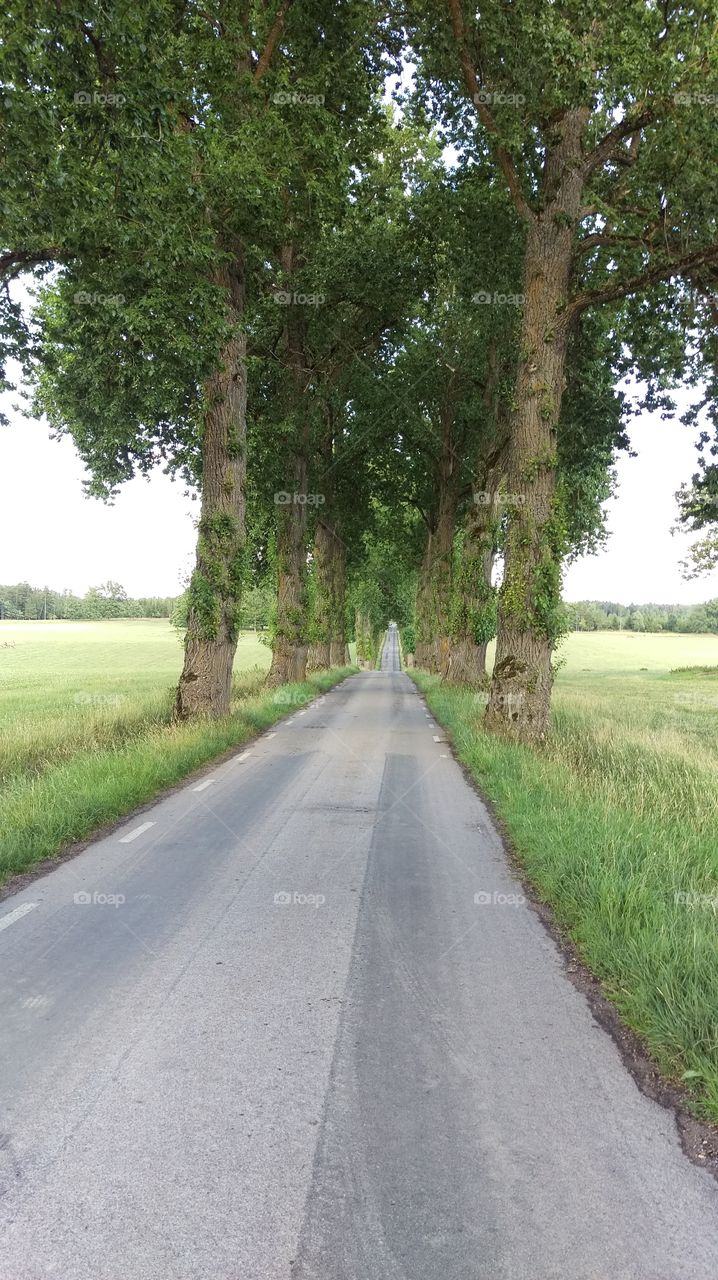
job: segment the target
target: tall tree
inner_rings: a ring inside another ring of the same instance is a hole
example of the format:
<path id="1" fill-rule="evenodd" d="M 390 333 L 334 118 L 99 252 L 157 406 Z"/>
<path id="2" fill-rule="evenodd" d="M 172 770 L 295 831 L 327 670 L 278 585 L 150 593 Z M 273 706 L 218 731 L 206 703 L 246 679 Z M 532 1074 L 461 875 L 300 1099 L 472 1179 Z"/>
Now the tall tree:
<path id="1" fill-rule="evenodd" d="M 414 292 L 412 239 L 404 177 L 408 139 L 378 102 L 366 116 L 355 150 L 344 147 L 331 185 L 325 169 L 322 198 L 313 190 L 308 216 L 292 223 L 294 245 L 302 247 L 298 259 L 282 258 L 283 273 L 274 283 L 250 350 L 257 353 L 252 434 L 265 478 L 267 502 L 275 496 L 276 524 L 274 548 L 278 593 L 271 680 L 301 679 L 307 660 L 327 662 L 333 645 L 343 655 L 343 601 L 347 545 L 361 534 L 360 512 L 367 513 L 368 473 L 366 449 L 356 450 L 364 428 L 357 424 L 353 402 L 366 383 L 369 364 L 387 334 L 400 324 Z M 301 173 L 312 170 L 297 157 Z M 280 308 L 271 301 L 272 296 L 282 298 Z M 309 546 L 314 550 L 309 573 Z"/>
<path id="2" fill-rule="evenodd" d="M 265 263 L 281 239 L 287 211 L 282 196 L 315 121 L 305 118 L 322 94 L 302 88 L 302 68 L 316 64 L 317 30 L 323 32 L 324 73 L 334 95 L 315 134 L 315 163 L 340 150 L 382 77 L 390 29 L 377 4 L 277 4 L 167 6 L 159 0 L 132 11 L 90 4 L 84 17 L 63 6 L 48 6 L 39 23 L 31 6 L 21 6 L 16 29 L 4 44 L 0 69 L 10 106 L 3 132 L 10 164 L 4 169 L 7 189 L 14 183 L 0 266 L 10 275 L 24 266 L 58 266 L 58 277 L 37 312 L 39 335 L 33 350 L 40 388 L 36 404 L 46 410 L 56 431 L 70 431 L 92 472 L 91 491 L 107 495 L 128 476 L 162 462 L 200 485 L 202 497 L 195 570 L 190 585 L 185 661 L 177 695 L 177 716 L 228 712 L 244 562 L 246 335 L 252 309 L 264 285 Z M 32 335 L 6 303 L 8 340 L 19 353 L 32 346 Z M 25 160 L 36 145 L 47 166 L 38 189 Z M 362 82 L 364 102 L 354 93 Z"/>
<path id="3" fill-rule="evenodd" d="M 447 0 L 444 23 L 436 24 L 436 7 L 421 0 L 407 0 L 407 19 L 426 94 L 438 107 L 456 145 L 492 157 L 524 229 L 523 314 L 508 467 L 508 488 L 526 496 L 509 521 L 489 722 L 531 740 L 543 737 L 547 729 L 552 678 L 551 653 L 560 625 L 560 563 L 563 519 L 557 487 L 558 433 L 570 335 L 584 311 L 648 289 L 653 283 L 699 277 L 705 285 L 718 259 L 716 220 L 718 197 L 712 178 L 713 130 L 711 116 L 700 103 L 718 88 L 715 11 L 712 3 L 668 8 L 638 3 L 619 8 L 604 4 L 588 9 L 569 0 L 549 7 L 536 0 L 509 7 L 493 0 L 479 11 L 460 0 Z"/>

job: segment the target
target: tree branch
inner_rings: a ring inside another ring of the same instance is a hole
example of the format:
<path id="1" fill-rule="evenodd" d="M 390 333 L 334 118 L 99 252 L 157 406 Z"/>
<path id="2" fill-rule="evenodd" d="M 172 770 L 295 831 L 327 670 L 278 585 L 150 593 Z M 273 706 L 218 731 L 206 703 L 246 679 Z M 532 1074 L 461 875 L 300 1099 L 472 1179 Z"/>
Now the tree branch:
<path id="1" fill-rule="evenodd" d="M 587 176 L 609 159 L 616 146 L 627 137 L 632 137 L 628 152 L 621 153 L 620 158 L 624 164 L 633 164 L 637 157 L 641 131 L 654 119 L 654 110 L 646 109 L 636 116 L 623 120 L 607 133 L 584 158 L 583 173 Z"/>
<path id="2" fill-rule="evenodd" d="M 646 249 L 651 248 L 647 236 L 632 235 L 623 235 L 615 233 L 596 233 L 588 236 L 578 242 L 575 257 L 595 247 L 604 247 L 611 248 L 627 246 L 640 247 Z M 653 233 L 658 228 L 654 226 L 650 229 Z"/>
<path id="3" fill-rule="evenodd" d="M 689 278 L 696 269 L 707 264 L 718 263 L 718 243 L 706 248 L 662 264 L 622 281 L 593 290 L 589 290 L 577 296 L 567 309 L 567 319 L 570 324 L 589 306 L 600 305 L 636 293 L 650 285 L 679 274 Z"/>
<path id="4" fill-rule="evenodd" d="M 9 251 L 0 255 L 0 279 L 9 279 L 25 270 L 31 269 L 35 266 L 54 262 L 67 261 L 73 256 L 55 246 L 44 250 L 21 250 Z"/>
<path id="5" fill-rule="evenodd" d="M 475 106 L 480 119 L 490 137 L 494 139 L 493 148 L 518 214 L 524 220 L 531 221 L 535 218 L 535 214 L 525 199 L 514 163 L 510 155 L 498 140 L 498 128 L 486 104 L 480 100 L 481 90 L 466 43 L 466 35 L 460 0 L 448 0 L 454 36 L 458 47 L 459 59 L 467 91 Z"/>
<path id="6" fill-rule="evenodd" d="M 282 0 L 273 24 L 268 36 L 266 44 L 257 64 L 253 78 L 255 83 L 259 82 L 267 71 L 282 30 L 284 20 L 293 0 Z"/>

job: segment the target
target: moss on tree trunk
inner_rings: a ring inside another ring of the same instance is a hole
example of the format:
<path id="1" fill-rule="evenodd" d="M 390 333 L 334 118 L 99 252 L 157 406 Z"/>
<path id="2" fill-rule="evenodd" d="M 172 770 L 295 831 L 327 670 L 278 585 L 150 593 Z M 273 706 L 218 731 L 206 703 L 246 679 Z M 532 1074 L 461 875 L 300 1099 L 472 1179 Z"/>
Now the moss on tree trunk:
<path id="1" fill-rule="evenodd" d="M 486 721 L 489 726 L 529 741 L 542 740 L 548 729 L 553 672 L 550 658 L 560 629 L 560 590 L 565 538 L 562 515 L 556 499 L 557 431 L 564 386 L 568 331 L 566 320 L 575 232 L 582 196 L 581 139 L 586 117 L 585 109 L 570 110 L 560 123 L 558 137 L 547 157 L 544 176 L 544 204 L 528 225 L 524 280 L 524 303 L 515 411 L 512 423 L 506 484 L 510 502 L 504 579 L 499 596 L 497 651 Z"/>
<path id="2" fill-rule="evenodd" d="M 450 652 L 442 674 L 452 682 L 476 685 L 483 683 L 486 673 L 486 656 L 488 643 L 496 633 L 496 591 L 492 584 L 492 573 L 497 546 L 500 521 L 499 488 L 500 472 L 482 474 L 480 484 L 474 486 L 472 503 L 466 515 L 458 552 L 452 599 Z"/>
<path id="3" fill-rule="evenodd" d="M 236 331 L 223 348 L 220 364 L 206 384 L 202 448 L 201 506 L 195 567 L 191 577 L 183 668 L 176 693 L 175 716 L 181 720 L 202 716 L 221 717 L 230 713 L 232 672 L 238 636 L 238 623 L 243 577 L 245 532 L 246 358 L 246 341 L 244 335 Z M 241 262 L 237 259 L 215 273 L 216 282 L 226 291 L 228 319 L 235 326 L 241 318 L 243 303 L 243 276 Z"/>
<path id="4" fill-rule="evenodd" d="M 308 671 L 320 670 L 345 664 L 346 644 L 345 604 L 346 586 L 346 550 L 343 542 L 329 519 L 322 516 L 318 522 L 315 535 L 313 559 L 314 563 L 312 635 L 307 664 Z"/>

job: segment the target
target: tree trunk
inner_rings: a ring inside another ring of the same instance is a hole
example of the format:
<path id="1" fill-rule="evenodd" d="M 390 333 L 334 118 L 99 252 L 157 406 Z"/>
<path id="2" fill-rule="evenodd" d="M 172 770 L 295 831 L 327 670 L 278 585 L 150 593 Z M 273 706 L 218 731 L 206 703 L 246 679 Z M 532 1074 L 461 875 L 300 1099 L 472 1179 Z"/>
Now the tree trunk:
<path id="1" fill-rule="evenodd" d="M 290 492 L 281 496 L 290 500 L 277 504 L 276 558 L 277 562 L 277 608 L 272 661 L 267 682 L 272 685 L 303 681 L 306 676 L 308 641 L 307 527 L 309 427 L 309 414 L 306 402 L 307 378 L 304 350 L 304 324 L 300 305 L 288 307 L 285 329 L 287 362 L 291 372 L 293 385 L 292 410 L 298 419 L 293 450 L 291 454 L 291 477 Z M 296 264 L 293 247 L 289 245 L 283 250 L 282 259 L 284 271 L 291 272 Z"/>
<path id="2" fill-rule="evenodd" d="M 451 683 L 463 684 L 471 686 L 480 686 L 485 683 L 486 673 L 486 658 L 488 645 L 486 641 L 479 644 L 466 636 L 459 640 L 452 641 L 449 657 L 444 676 Z"/>
<path id="3" fill-rule="evenodd" d="M 277 560 L 277 610 L 272 661 L 268 678 L 269 685 L 278 685 L 289 682 L 302 682 L 306 676 L 308 648 L 307 631 L 308 607 L 306 550 L 307 516 L 306 494 L 307 490 L 307 466 L 305 457 L 296 454 L 294 461 L 292 489 L 289 502 L 277 506 L 276 556 Z"/>
<path id="4" fill-rule="evenodd" d="M 435 672 L 444 670 L 448 661 L 450 646 L 450 628 L 453 546 L 458 498 L 454 485 L 440 488 L 439 506 L 435 527 L 428 530 L 424 554 L 418 577 L 416 603 L 416 641 L 415 658 L 417 666 Z"/>
<path id="5" fill-rule="evenodd" d="M 454 382 L 452 377 L 441 415 L 441 448 L 435 475 L 436 498 L 435 515 L 429 527 L 426 546 L 417 587 L 417 632 L 416 659 L 417 665 L 434 672 L 443 670 L 448 662 L 450 643 L 450 622 L 454 537 L 459 499 L 460 469 L 454 443 Z"/>
<path id="6" fill-rule="evenodd" d="M 458 495 L 454 484 L 447 482 L 441 486 L 439 498 L 439 511 L 434 539 L 432 574 L 432 610 L 435 632 L 434 644 L 430 657 L 430 669 L 437 673 L 445 670 L 448 663 L 450 650 L 451 610 L 453 571 L 453 551 L 458 501 Z"/>
<path id="7" fill-rule="evenodd" d="M 430 528 L 427 533 L 424 553 L 418 576 L 416 598 L 416 634 L 415 657 L 416 666 L 423 669 L 429 669 L 432 658 L 435 636 L 432 611 L 432 593 L 434 546 L 433 532 Z"/>
<path id="8" fill-rule="evenodd" d="M 329 641 L 319 640 L 314 640 L 309 644 L 308 648 L 306 669 L 308 673 L 327 670 L 332 666 L 331 657 L 331 646 Z"/>
<path id="9" fill-rule="evenodd" d="M 201 716 L 222 717 L 230 713 L 232 671 L 237 642 L 245 543 L 246 401 L 246 338 L 238 332 L 224 345 L 220 365 L 206 383 L 202 452 L 202 495 L 195 568 L 190 581 L 188 622 L 185 640 L 184 663 L 176 694 L 175 718 L 182 720 Z M 244 290 L 243 268 L 239 257 L 216 273 L 214 279 L 226 290 L 228 321 L 236 325 L 242 317 Z"/>
<path id="10" fill-rule="evenodd" d="M 474 487 L 472 506 L 467 513 L 459 555 L 452 605 L 450 654 L 442 675 L 452 682 L 474 685 L 483 684 L 486 674 L 486 656 L 488 643 L 496 632 L 496 593 L 491 581 L 500 524 L 500 507 L 497 501 L 499 476 L 484 477 L 484 488 Z"/>
<path id="11" fill-rule="evenodd" d="M 376 647 L 370 621 L 361 611 L 357 610 L 355 616 L 355 631 L 358 665 L 363 668 L 373 668 L 376 655 Z"/>
<path id="12" fill-rule="evenodd" d="M 497 632 L 497 593 L 491 584 L 498 544 L 501 506 L 499 492 L 503 474 L 503 446 L 498 437 L 492 462 L 482 464 L 471 492 L 474 500 L 467 512 L 454 580 L 452 600 L 451 649 L 443 674 L 446 679 L 465 685 L 482 685 L 486 675 L 486 649 Z"/>
<path id="13" fill-rule="evenodd" d="M 344 544 L 335 529 L 327 519 L 320 519 L 317 526 L 314 548 L 314 608 L 313 627 L 314 639 L 310 646 L 307 666 L 309 670 L 319 670 L 345 665 L 346 639 L 345 608 L 346 576 L 346 552 Z"/>
<path id="14" fill-rule="evenodd" d="M 337 667 L 348 665 L 349 659 L 346 631 L 346 596 L 347 576 L 346 559 L 347 551 L 345 543 L 334 530 L 332 545 L 332 561 L 333 567 L 332 624 L 330 636 L 330 666 Z"/>
<path id="15" fill-rule="evenodd" d="M 313 638 L 308 650 L 307 671 L 327 670 L 331 664 L 331 644 L 333 583 L 332 578 L 333 569 L 331 548 L 332 540 L 332 531 L 325 520 L 320 519 L 317 524 L 314 541 L 312 585 L 313 589 L 313 601 L 311 630 Z"/>
<path id="16" fill-rule="evenodd" d="M 543 739 L 548 727 L 552 681 L 551 655 L 559 630 L 560 592 L 563 543 L 561 514 L 555 506 L 555 478 L 557 458 L 557 429 L 563 392 L 568 333 L 564 315 L 569 291 L 574 237 L 582 199 L 581 136 L 587 115 L 584 108 L 568 111 L 556 127 L 560 138 L 547 154 L 542 185 L 543 197 L 540 211 L 529 221 L 524 271 L 524 301 L 515 410 L 510 441 L 507 483 L 510 508 L 504 578 L 499 597 L 497 651 L 486 721 L 489 727 L 507 731 L 527 742 Z"/>

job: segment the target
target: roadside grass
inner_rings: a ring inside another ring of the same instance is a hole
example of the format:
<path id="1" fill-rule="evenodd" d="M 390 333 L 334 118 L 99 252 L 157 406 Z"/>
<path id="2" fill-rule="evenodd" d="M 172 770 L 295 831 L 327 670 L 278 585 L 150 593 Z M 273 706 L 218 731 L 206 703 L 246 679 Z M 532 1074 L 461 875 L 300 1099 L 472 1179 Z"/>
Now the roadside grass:
<path id="1" fill-rule="evenodd" d="M 176 631 L 163 619 L 110 622 L 0 622 L 0 787 L 18 773 L 35 772 L 72 758 L 78 750 L 108 748 L 140 737 L 152 727 L 170 719 L 175 686 L 181 666 L 182 650 Z M 269 669 L 270 649 L 249 633 L 241 635 L 234 669 L 238 673 L 256 668 Z"/>
<path id="2" fill-rule="evenodd" d="M 697 1111 L 718 1122 L 718 706 L 714 673 L 675 671 L 675 659 L 699 663 L 718 658 L 718 637 L 639 636 L 622 646 L 623 636 L 608 635 L 612 643 L 602 652 L 600 637 L 573 634 L 565 645 L 566 666 L 557 675 L 551 738 L 542 749 L 527 748 L 484 733 L 481 722 L 486 695 L 446 684 L 422 671 L 412 673 L 436 717 L 449 732 L 457 754 L 502 818 L 526 874 L 572 936 L 589 968 L 596 974 L 628 1025 L 638 1032 L 664 1074 L 685 1083 Z"/>
<path id="3" fill-rule="evenodd" d="M 344 677 L 352 668 L 315 674 L 301 685 L 289 685 L 275 691 L 262 687 L 271 654 L 252 634 L 241 637 L 235 666 L 232 715 L 225 721 L 172 725 L 173 687 L 181 666 L 181 649 L 173 629 L 162 619 L 70 624 L 0 623 L 0 646 L 14 638 L 14 648 L 0 649 L 0 883 L 127 813 L 230 748 L 238 746 Z"/>

